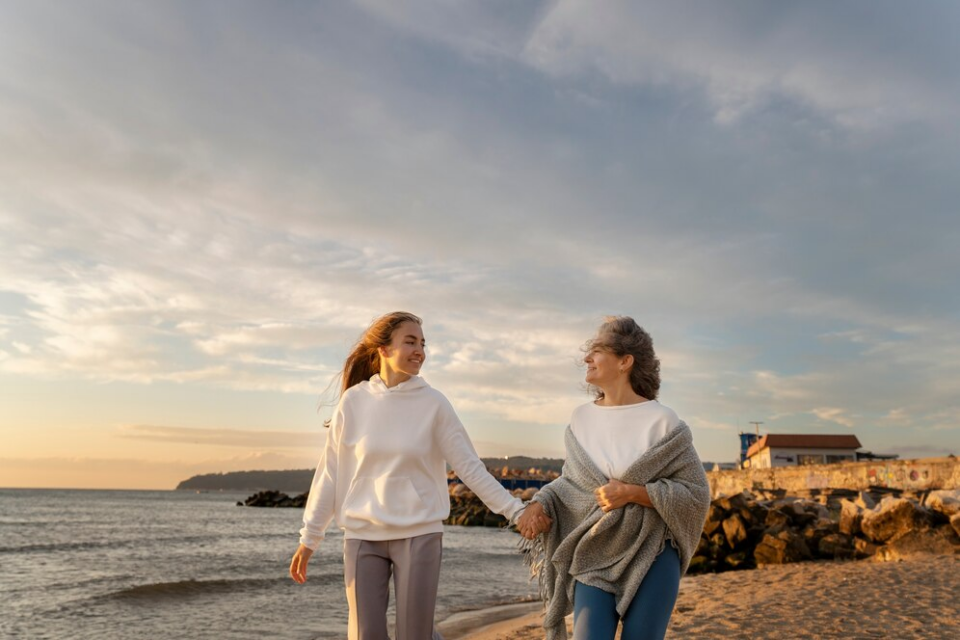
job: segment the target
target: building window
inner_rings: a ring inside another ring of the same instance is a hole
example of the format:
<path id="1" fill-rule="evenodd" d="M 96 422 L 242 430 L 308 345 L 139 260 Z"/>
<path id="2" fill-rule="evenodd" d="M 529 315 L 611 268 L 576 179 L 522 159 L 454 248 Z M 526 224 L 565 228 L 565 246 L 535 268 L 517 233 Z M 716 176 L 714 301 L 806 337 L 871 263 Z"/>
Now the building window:
<path id="1" fill-rule="evenodd" d="M 826 455 L 826 463 L 838 463 L 852 461 L 854 460 L 854 457 L 850 455 Z"/>
<path id="2" fill-rule="evenodd" d="M 821 454 L 800 454 L 797 456 L 798 460 L 798 465 L 815 465 L 824 463 L 824 456 Z"/>

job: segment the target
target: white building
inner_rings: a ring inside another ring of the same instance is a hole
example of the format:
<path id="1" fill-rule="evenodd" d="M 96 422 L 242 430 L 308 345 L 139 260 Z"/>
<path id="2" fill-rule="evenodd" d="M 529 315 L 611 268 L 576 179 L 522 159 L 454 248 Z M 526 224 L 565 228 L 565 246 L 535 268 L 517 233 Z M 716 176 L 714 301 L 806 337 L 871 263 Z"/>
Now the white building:
<path id="1" fill-rule="evenodd" d="M 764 468 L 834 463 L 841 462 L 853 462 L 857 460 L 856 450 L 862 447 L 855 435 L 766 434 L 748 448 L 745 467 L 756 468 Z"/>

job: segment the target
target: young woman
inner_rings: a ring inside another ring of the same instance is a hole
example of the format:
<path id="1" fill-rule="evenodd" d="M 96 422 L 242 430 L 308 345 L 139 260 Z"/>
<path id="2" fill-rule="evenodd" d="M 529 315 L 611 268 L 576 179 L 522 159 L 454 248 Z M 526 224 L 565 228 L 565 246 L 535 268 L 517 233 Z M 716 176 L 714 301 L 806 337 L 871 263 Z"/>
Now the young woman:
<path id="1" fill-rule="evenodd" d="M 396 640 L 430 640 L 433 636 L 433 623 L 441 556 L 442 521 L 449 515 L 446 462 L 491 510 L 512 519 L 524 507 L 487 472 L 449 401 L 418 375 L 426 357 L 421 318 L 409 313 L 394 311 L 375 320 L 345 361 L 340 399 L 329 425 L 325 447 L 310 490 L 299 546 L 290 564 L 290 574 L 298 584 L 306 581 L 308 563 L 333 518 L 344 532 L 344 572 L 349 608 L 349 640 L 388 640 L 386 615 L 391 572 L 395 583 L 396 605 Z"/>
<path id="2" fill-rule="evenodd" d="M 566 457 L 562 476 L 544 487 L 517 521 L 522 534 L 530 540 L 543 533 L 537 545 L 529 545 L 527 560 L 539 571 L 541 591 L 548 604 L 543 624 L 548 640 L 566 638 L 565 615 L 574 612 L 574 640 L 613 640 L 618 624 L 622 623 L 622 640 L 663 639 L 675 603 L 681 575 L 685 572 L 699 540 L 709 506 L 710 492 L 702 464 L 693 446 L 690 430 L 672 410 L 656 402 L 660 384 L 659 365 L 650 336 L 629 317 L 611 317 L 601 326 L 597 336 L 586 345 L 586 382 L 596 391 L 596 400 L 575 409 L 565 435 Z"/>

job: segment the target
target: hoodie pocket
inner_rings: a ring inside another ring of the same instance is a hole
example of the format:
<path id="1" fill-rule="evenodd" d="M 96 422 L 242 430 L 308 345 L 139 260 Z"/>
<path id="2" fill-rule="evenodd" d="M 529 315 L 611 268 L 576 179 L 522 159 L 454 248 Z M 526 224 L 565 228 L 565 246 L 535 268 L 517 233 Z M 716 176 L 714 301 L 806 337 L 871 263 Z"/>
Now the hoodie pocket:
<path id="1" fill-rule="evenodd" d="M 422 523 L 429 515 L 429 509 L 416 490 L 409 477 L 382 476 L 377 478 L 369 477 L 357 477 L 345 497 L 342 511 L 344 528 L 357 529 L 369 526 L 406 527 Z"/>

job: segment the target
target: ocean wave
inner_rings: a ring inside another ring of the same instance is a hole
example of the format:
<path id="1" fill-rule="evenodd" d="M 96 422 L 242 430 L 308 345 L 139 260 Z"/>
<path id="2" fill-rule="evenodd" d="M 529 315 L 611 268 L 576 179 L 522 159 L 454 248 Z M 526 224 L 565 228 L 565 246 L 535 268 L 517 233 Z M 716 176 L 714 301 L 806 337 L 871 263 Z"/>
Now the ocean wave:
<path id="1" fill-rule="evenodd" d="M 141 547 L 145 544 L 157 544 L 207 542 L 220 538 L 212 536 L 181 536 L 158 538 L 154 537 L 142 538 L 135 538 L 73 542 L 33 544 L 27 544 L 16 546 L 0 546 L 0 554 L 58 551 L 74 551 L 105 548 L 126 548 Z"/>
<path id="2" fill-rule="evenodd" d="M 164 582 L 139 585 L 113 592 L 101 597 L 111 599 L 148 601 L 158 599 L 187 598 L 202 595 L 211 595 L 268 589 L 278 587 L 294 586 L 293 581 L 286 575 L 273 578 L 248 578 L 196 580 L 192 579 L 172 582 Z M 340 575 L 326 574 L 310 576 L 310 582 L 325 583 Z"/>

